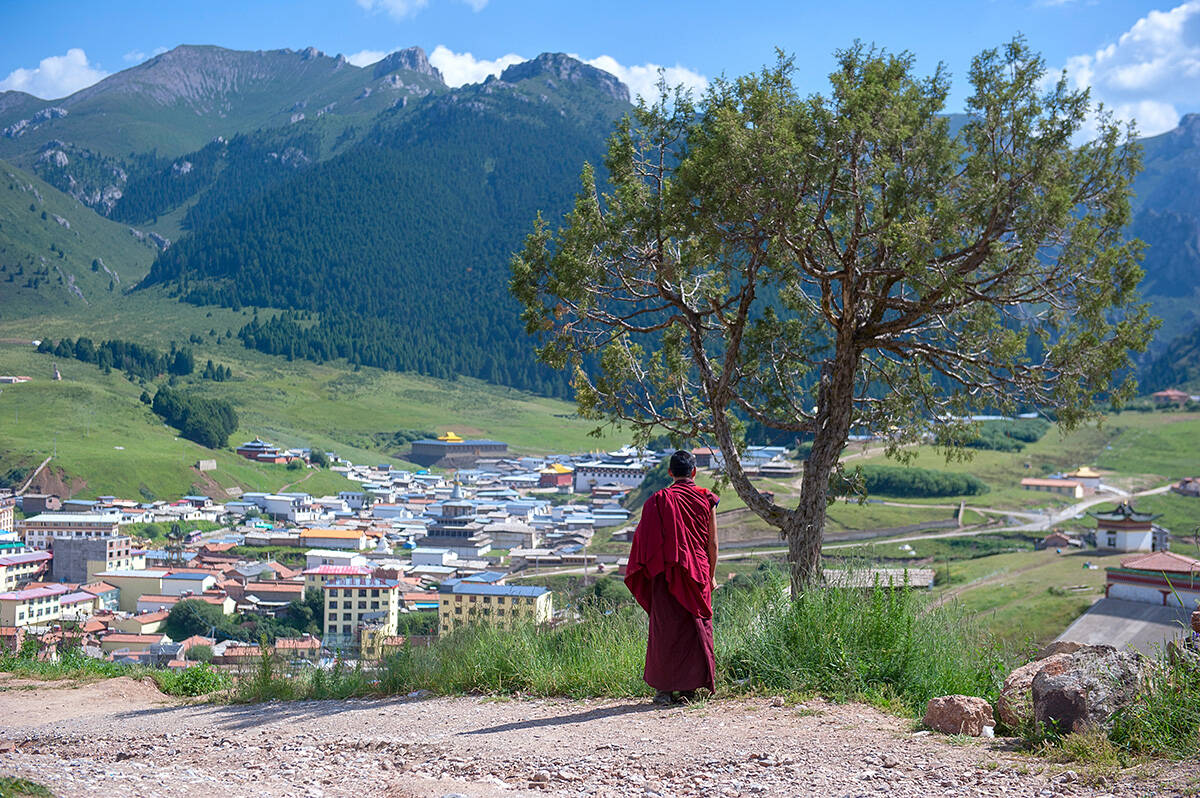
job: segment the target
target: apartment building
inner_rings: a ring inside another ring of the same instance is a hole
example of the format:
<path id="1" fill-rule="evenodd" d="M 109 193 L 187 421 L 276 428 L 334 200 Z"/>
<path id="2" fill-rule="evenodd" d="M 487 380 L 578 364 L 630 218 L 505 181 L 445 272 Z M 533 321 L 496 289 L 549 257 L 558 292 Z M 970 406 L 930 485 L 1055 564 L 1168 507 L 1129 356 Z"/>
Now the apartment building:
<path id="1" fill-rule="evenodd" d="M 89 513 L 43 513 L 38 515 L 16 522 L 17 531 L 21 533 L 26 545 L 33 549 L 44 550 L 50 549 L 52 540 L 59 538 L 77 539 L 82 538 L 96 538 L 117 536 L 119 532 L 120 513 L 93 514 Z"/>
<path id="2" fill-rule="evenodd" d="M 52 542 L 53 561 L 52 566 L 53 579 L 60 582 L 81 583 L 91 582 L 99 572 L 113 570 L 131 570 L 136 568 L 133 552 L 134 548 L 131 537 L 118 535 L 109 537 L 85 538 L 73 538 L 57 537 Z"/>
<path id="3" fill-rule="evenodd" d="M 60 598 L 69 592 L 65 586 L 54 585 L 0 593 L 0 626 L 19 627 L 47 624 L 61 619 Z"/>
<path id="4" fill-rule="evenodd" d="M 395 580 L 378 579 L 359 577 L 347 577 L 342 579 L 326 581 L 324 585 L 325 622 L 323 639 L 327 648 L 344 648 L 357 647 L 362 628 L 369 627 L 388 635 L 396 635 L 399 606 L 400 583 Z"/>
<path id="5" fill-rule="evenodd" d="M 509 629 L 516 623 L 540 623 L 548 621 L 552 614 L 552 595 L 548 587 L 484 584 L 461 581 L 440 587 L 438 596 L 439 606 L 439 631 L 443 634 L 470 623 L 485 623 Z"/>
<path id="6" fill-rule="evenodd" d="M 35 579 L 45 572 L 49 565 L 52 556 L 49 552 L 39 551 L 14 554 L 0 555 L 0 591 L 10 591 L 15 590 L 24 583 Z"/>

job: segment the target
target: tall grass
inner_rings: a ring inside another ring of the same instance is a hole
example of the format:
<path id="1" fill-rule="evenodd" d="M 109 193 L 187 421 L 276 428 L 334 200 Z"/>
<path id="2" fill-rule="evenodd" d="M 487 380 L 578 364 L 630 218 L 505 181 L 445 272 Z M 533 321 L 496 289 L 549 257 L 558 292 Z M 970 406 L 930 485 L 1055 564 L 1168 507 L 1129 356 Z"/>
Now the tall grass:
<path id="1" fill-rule="evenodd" d="M 993 699 L 1006 672 L 1004 658 L 983 630 L 954 604 L 932 607 L 925 595 L 877 583 L 870 590 L 812 589 L 793 601 L 781 576 L 772 574 L 757 588 L 730 593 L 717 605 L 717 654 L 723 682 L 762 690 L 816 692 L 838 699 L 897 700 L 912 713 L 920 712 L 930 698 L 955 692 Z"/>
<path id="2" fill-rule="evenodd" d="M 1180 758 L 1195 757 L 1200 749 L 1200 664 L 1183 656 L 1174 659 L 1165 656 L 1151 666 L 1146 684 L 1130 705 L 1116 713 L 1110 735 L 1112 742 L 1134 754 L 1168 756 Z"/>
<path id="3" fill-rule="evenodd" d="M 932 608 L 925 596 L 880 585 L 868 591 L 814 589 L 794 602 L 788 599 L 784 577 L 771 573 L 754 586 L 719 591 L 714 620 L 719 692 L 791 691 L 820 693 L 839 699 L 855 698 L 892 702 L 915 714 L 933 696 L 956 692 L 993 697 L 1004 674 L 1003 659 L 978 627 L 952 606 Z M 640 608 L 583 607 L 579 620 L 550 630 L 525 624 L 506 631 L 480 625 L 464 628 L 425 647 L 408 646 L 376 665 L 284 672 L 268 657 L 234 689 L 235 700 L 249 701 L 290 698 L 342 698 L 359 695 L 394 695 L 423 689 L 440 694 L 475 693 L 518 693 L 537 696 L 624 697 L 645 695 L 652 691 L 641 679 L 648 622 Z"/>

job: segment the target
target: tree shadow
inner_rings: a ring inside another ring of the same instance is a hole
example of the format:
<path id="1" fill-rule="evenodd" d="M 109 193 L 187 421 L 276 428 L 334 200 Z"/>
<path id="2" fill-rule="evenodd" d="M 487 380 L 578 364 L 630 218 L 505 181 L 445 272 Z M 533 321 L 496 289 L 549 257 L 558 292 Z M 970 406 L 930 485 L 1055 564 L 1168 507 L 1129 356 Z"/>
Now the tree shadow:
<path id="1" fill-rule="evenodd" d="M 629 714 L 647 712 L 662 711 L 663 708 L 650 703 L 637 703 L 591 709 L 586 711 L 552 717 L 512 722 L 458 733 L 461 735 L 479 735 L 500 733 L 582 723 Z"/>

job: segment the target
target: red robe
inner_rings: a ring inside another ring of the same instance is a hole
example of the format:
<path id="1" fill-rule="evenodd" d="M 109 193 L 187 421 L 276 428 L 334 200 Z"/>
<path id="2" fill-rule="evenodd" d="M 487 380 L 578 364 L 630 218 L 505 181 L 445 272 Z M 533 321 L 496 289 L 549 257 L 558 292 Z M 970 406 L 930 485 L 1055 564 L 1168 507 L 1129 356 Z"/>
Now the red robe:
<path id="1" fill-rule="evenodd" d="M 646 654 L 645 681 L 657 690 L 670 691 L 692 690 L 702 686 L 714 691 L 715 665 L 713 650 L 710 565 L 707 551 L 711 514 L 719 498 L 712 492 L 697 486 L 690 480 L 681 480 L 653 494 L 643 507 L 641 519 L 634 535 L 625 582 L 631 592 L 650 617 L 650 630 Z"/>

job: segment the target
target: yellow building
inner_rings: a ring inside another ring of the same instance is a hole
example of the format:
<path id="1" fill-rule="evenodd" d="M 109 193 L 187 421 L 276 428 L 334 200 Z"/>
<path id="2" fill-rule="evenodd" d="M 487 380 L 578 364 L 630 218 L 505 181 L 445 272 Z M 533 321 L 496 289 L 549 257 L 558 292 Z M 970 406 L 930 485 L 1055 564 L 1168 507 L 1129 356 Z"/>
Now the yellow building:
<path id="1" fill-rule="evenodd" d="M 368 547 L 367 538 L 363 530 L 351 529 L 316 528 L 301 530 L 299 542 L 301 546 L 314 548 L 339 550 L 360 551 Z"/>
<path id="2" fill-rule="evenodd" d="M 324 596 L 325 620 L 323 641 L 325 646 L 332 649 L 357 647 L 362 629 L 370 628 L 385 636 L 396 635 L 399 606 L 400 583 L 394 580 L 353 577 L 348 577 L 340 580 L 327 581 L 324 586 Z"/>
<path id="3" fill-rule="evenodd" d="M 19 627 L 47 624 L 61 619 L 60 598 L 69 592 L 66 587 L 57 585 L 0 593 L 0 626 Z"/>
<path id="4" fill-rule="evenodd" d="M 96 578 L 119 589 L 120 595 L 118 607 L 123 612 L 136 612 L 138 600 L 144 595 L 160 595 L 164 593 L 163 580 L 168 574 L 167 570 L 146 569 L 142 570 L 118 570 L 98 572 Z"/>
<path id="5" fill-rule="evenodd" d="M 366 566 L 348 565 L 321 565 L 303 570 L 305 590 L 314 589 L 322 590 L 328 581 L 340 581 L 348 578 L 363 577 L 369 577 L 372 569 Z"/>
<path id="6" fill-rule="evenodd" d="M 509 629 L 516 622 L 544 623 L 550 619 L 552 612 L 552 595 L 548 588 L 537 586 L 525 586 L 459 583 L 443 586 L 439 591 L 439 631 L 443 634 L 470 623 L 485 623 Z"/>
<path id="7" fill-rule="evenodd" d="M 22 584 L 32 580 L 46 569 L 51 560 L 52 555 L 48 552 L 38 551 L 4 555 L 0 555 L 0 591 L 8 591 L 15 590 Z"/>

